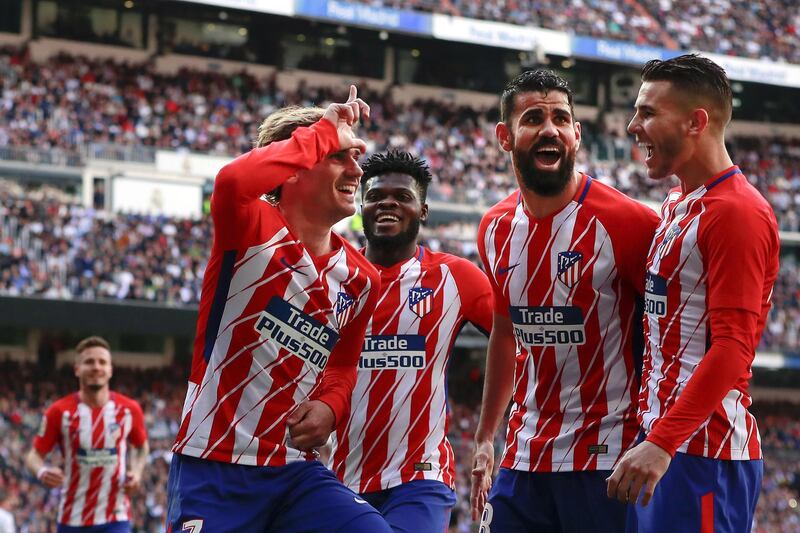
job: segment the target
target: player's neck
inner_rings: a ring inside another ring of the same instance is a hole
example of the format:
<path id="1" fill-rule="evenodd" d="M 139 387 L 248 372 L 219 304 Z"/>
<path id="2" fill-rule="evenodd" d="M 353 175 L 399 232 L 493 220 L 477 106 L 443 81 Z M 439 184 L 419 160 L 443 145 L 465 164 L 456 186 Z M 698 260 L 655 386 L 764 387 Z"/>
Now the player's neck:
<path id="1" fill-rule="evenodd" d="M 724 141 L 711 142 L 700 145 L 695 149 L 694 156 L 675 172 L 681 183 L 681 189 L 684 194 L 690 193 L 707 182 L 711 178 L 731 167 L 733 163 L 725 147 Z"/>
<path id="2" fill-rule="evenodd" d="M 417 252 L 417 243 L 416 240 L 412 242 L 401 246 L 381 246 L 372 245 L 368 242 L 366 246 L 365 253 L 366 258 L 373 264 L 386 268 L 390 267 L 399 263 L 404 262 L 414 257 Z"/>
<path id="3" fill-rule="evenodd" d="M 301 241 L 310 254 L 316 257 L 327 254 L 332 250 L 331 239 L 331 227 L 310 221 L 306 215 L 296 210 L 292 209 L 282 210 L 282 212 L 292 233 Z"/>
<path id="4" fill-rule="evenodd" d="M 109 387 L 104 387 L 98 390 L 93 390 L 86 388 L 80 388 L 79 394 L 81 401 L 87 405 L 94 408 L 102 407 L 104 405 L 109 401 L 110 395 L 110 391 Z"/>
<path id="5" fill-rule="evenodd" d="M 533 217 L 537 219 L 542 219 L 564 208 L 572 200 L 576 193 L 581 180 L 581 176 L 578 172 L 574 172 L 567 185 L 562 192 L 554 196 L 541 196 L 523 186 L 520 187 L 521 194 L 525 209 Z"/>

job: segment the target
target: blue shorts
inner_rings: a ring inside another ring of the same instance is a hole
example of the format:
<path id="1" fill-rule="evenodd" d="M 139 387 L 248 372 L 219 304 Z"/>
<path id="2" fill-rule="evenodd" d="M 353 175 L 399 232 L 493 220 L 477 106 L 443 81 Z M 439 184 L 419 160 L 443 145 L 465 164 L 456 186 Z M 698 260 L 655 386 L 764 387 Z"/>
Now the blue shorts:
<path id="1" fill-rule="evenodd" d="M 451 511 L 456 502 L 455 492 L 439 481 L 429 480 L 414 480 L 386 490 L 360 494 L 362 498 L 366 500 L 380 512 L 395 533 L 424 533 L 431 532 L 438 533 L 445 532 L 449 524 Z"/>
<path id="2" fill-rule="evenodd" d="M 102 525 L 86 526 L 70 526 L 61 524 L 57 524 L 57 533 L 131 533 L 131 525 L 129 521 L 114 521 Z"/>
<path id="3" fill-rule="evenodd" d="M 625 505 L 606 496 L 606 480 L 611 471 L 591 471 L 546 473 L 519 471 L 502 468 L 493 484 L 481 521 L 480 533 L 555 533 L 559 532 L 568 533 L 619 533 L 625 530 L 626 510 Z"/>
<path id="4" fill-rule="evenodd" d="M 317 461 L 294 462 L 281 467 L 263 467 L 247 466 L 211 461 L 175 454 L 170 467 L 168 487 L 167 532 L 203 533 L 246 532 L 250 533 L 315 532 L 391 533 L 391 530 L 379 513 L 365 501 L 339 482 L 333 473 Z"/>
<path id="5" fill-rule="evenodd" d="M 645 508 L 639 504 L 630 507 L 627 532 L 668 533 L 679 531 L 690 531 L 702 533 L 734 533 L 750 531 L 763 476 L 763 460 L 739 461 L 718 460 L 676 453 L 665 474 L 656 486 L 652 500 Z"/>

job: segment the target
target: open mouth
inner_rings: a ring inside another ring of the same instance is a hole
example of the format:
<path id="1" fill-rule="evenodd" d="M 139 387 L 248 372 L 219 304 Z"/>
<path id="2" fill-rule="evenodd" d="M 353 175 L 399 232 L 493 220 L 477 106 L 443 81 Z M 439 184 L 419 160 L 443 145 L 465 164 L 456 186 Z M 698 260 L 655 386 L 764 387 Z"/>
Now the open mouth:
<path id="1" fill-rule="evenodd" d="M 335 189 L 339 192 L 344 194 L 348 196 L 354 196 L 357 186 L 355 185 L 340 185 Z"/>
<path id="2" fill-rule="evenodd" d="M 375 220 L 376 224 L 394 224 L 400 221 L 399 217 L 392 214 L 382 214 L 377 216 Z"/>
<path id="3" fill-rule="evenodd" d="M 654 154 L 654 147 L 652 144 L 642 143 L 640 141 L 639 145 L 641 149 L 645 152 L 645 161 L 651 160 Z"/>
<path id="4" fill-rule="evenodd" d="M 547 146 L 537 149 L 535 152 L 535 161 L 541 166 L 547 166 L 547 167 L 555 165 L 561 160 L 561 150 L 555 146 Z"/>

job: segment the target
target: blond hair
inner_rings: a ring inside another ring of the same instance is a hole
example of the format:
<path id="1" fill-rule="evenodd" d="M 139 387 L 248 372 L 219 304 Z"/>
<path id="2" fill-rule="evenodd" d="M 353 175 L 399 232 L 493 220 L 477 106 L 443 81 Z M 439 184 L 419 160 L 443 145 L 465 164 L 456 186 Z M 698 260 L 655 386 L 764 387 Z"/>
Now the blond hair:
<path id="1" fill-rule="evenodd" d="M 258 137 L 256 141 L 256 147 L 262 147 L 274 142 L 289 139 L 296 128 L 310 126 L 321 119 L 325 111 L 323 108 L 315 107 L 288 106 L 273 113 L 266 118 L 259 127 L 258 132 Z"/>
<path id="2" fill-rule="evenodd" d="M 290 138 L 296 128 L 310 126 L 321 119 L 325 111 L 324 109 L 317 107 L 288 106 L 277 111 L 268 116 L 258 128 L 258 135 L 255 145 L 257 147 L 263 147 L 275 142 L 285 140 Z M 264 195 L 267 201 L 274 205 L 279 204 L 281 193 L 280 186 Z"/>

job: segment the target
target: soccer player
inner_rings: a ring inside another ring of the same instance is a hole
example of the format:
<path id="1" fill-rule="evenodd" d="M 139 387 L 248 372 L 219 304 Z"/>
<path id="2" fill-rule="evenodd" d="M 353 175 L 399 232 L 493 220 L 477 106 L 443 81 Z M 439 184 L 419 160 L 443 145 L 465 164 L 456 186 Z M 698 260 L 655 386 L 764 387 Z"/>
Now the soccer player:
<path id="1" fill-rule="evenodd" d="M 754 417 L 747 410 L 752 401 L 747 391 L 752 362 L 770 304 L 772 288 L 778 272 L 779 238 L 773 210 L 730 159 L 724 144 L 724 131 L 731 118 L 732 92 L 724 69 L 707 59 L 692 54 L 664 61 L 653 60 L 644 65 L 635 114 L 628 128 L 645 150 L 648 176 L 657 180 L 676 174 L 681 185 L 670 191 L 661 209 L 661 218 L 647 261 L 645 334 L 646 347 L 638 414 L 646 439 L 622 457 L 608 483 L 608 495 L 632 504 L 639 531 L 706 531 L 729 532 L 750 531 L 762 477 L 760 440 Z"/>
<path id="2" fill-rule="evenodd" d="M 404 151 L 372 155 L 366 162 L 361 180 L 363 222 L 367 243 L 364 253 L 381 274 L 381 292 L 377 307 L 368 327 L 360 360 L 349 420 L 337 428 L 331 464 L 339 479 L 378 509 L 396 533 L 445 532 L 454 503 L 455 465 L 453 450 L 446 437 L 448 425 L 446 375 L 452 347 L 459 331 L 469 321 L 488 334 L 491 324 L 491 289 L 484 273 L 469 261 L 449 254 L 433 252 L 417 243 L 421 224 L 427 217 L 426 193 L 431 176 L 426 164 Z"/>
<path id="3" fill-rule="evenodd" d="M 97 336 L 91 336 L 79 342 L 76 348 L 74 371 L 79 383 L 79 390 L 54 402 L 45 412 L 40 429 L 26 458 L 26 466 L 48 488 L 62 488 L 56 526 L 59 533 L 86 531 L 101 533 L 122 533 L 131 531 L 129 496 L 139 489 L 149 449 L 142 410 L 137 401 L 110 390 L 109 384 L 113 371 L 110 347 L 107 341 Z M 57 444 L 62 451 L 63 467 L 46 465 L 44 459 Z"/>
<path id="4" fill-rule="evenodd" d="M 489 342 L 482 410 L 476 437 L 472 493 L 473 519 L 481 515 L 483 531 L 502 532 L 555 531 L 572 532 L 618 532 L 624 528 L 625 506 L 605 497 L 605 479 L 620 455 L 633 444 L 638 431 L 634 400 L 637 389 L 637 356 L 641 356 L 641 311 L 636 309 L 644 290 L 643 267 L 658 217 L 652 210 L 573 168 L 581 137 L 581 125 L 574 120 L 572 94 L 565 80 L 545 69 L 523 72 L 506 86 L 501 99 L 501 121 L 495 131 L 502 149 L 510 153 L 519 190 L 490 209 L 483 218 L 478 231 L 478 248 L 494 291 L 494 323 Z M 513 402 L 501 468 L 493 486 L 491 478 L 494 461 L 493 437 L 513 393 Z"/>
<path id="5" fill-rule="evenodd" d="M 366 326 L 378 300 L 379 274 L 359 252 L 330 229 L 335 223 L 355 212 L 355 194 L 362 172 L 357 161 L 366 144 L 354 136 L 352 126 L 370 111 L 352 85 L 347 103 L 330 105 L 327 109 L 289 107 L 270 115 L 260 127 L 258 147 L 219 170 L 210 205 L 216 233 L 203 285 L 193 362 L 182 421 L 175 443 L 169 483 L 168 528 L 174 532 L 281 532 L 390 531 L 380 514 L 344 486 L 317 459 L 316 447 L 325 444 L 336 423 L 346 417 Z"/>

